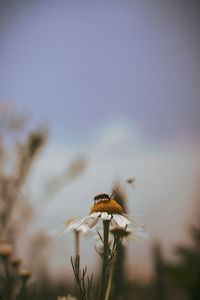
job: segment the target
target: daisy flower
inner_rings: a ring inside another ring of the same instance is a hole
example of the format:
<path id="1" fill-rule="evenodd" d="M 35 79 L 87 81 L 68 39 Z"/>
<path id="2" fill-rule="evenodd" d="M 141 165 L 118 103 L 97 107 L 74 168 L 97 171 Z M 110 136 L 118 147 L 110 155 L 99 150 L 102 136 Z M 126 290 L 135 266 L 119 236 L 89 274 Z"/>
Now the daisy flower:
<path id="1" fill-rule="evenodd" d="M 123 238 L 122 243 L 125 246 L 127 246 L 129 242 L 138 242 L 147 238 L 148 238 L 148 234 L 145 230 L 143 225 L 142 224 L 138 224 L 140 225 L 130 227 L 130 226 L 124 229 L 120 227 L 117 227 L 110 229 L 110 233 L 111 233 L 114 239 L 118 239 Z"/>
<path id="2" fill-rule="evenodd" d="M 89 228 L 93 228 L 98 222 L 101 218 L 104 221 L 108 220 L 109 221 L 111 226 L 114 227 L 118 226 L 122 228 L 126 228 L 129 225 L 134 224 L 134 220 L 131 220 L 131 216 L 129 216 L 123 213 L 123 209 L 115 200 L 111 199 L 108 194 L 102 193 L 104 194 L 98 194 L 98 195 L 94 197 L 94 203 L 91 208 L 89 215 L 86 216 L 82 218 L 77 219 L 71 223 L 78 230 L 80 226 L 86 224 Z"/>
<path id="3" fill-rule="evenodd" d="M 89 237 L 95 234 L 95 233 L 91 231 L 89 227 L 85 224 L 81 224 L 77 228 L 76 221 L 79 218 L 72 218 L 67 220 L 66 219 L 65 223 L 58 228 L 50 231 L 49 234 L 54 236 L 59 235 L 61 235 L 60 236 L 68 233 L 71 232 L 74 234 L 74 244 L 75 256 L 80 255 L 80 236 L 82 233 L 85 237 Z"/>
<path id="4" fill-rule="evenodd" d="M 50 231 L 49 234 L 52 235 L 63 235 L 69 233 L 69 232 L 80 233 L 86 236 L 89 236 L 91 233 L 91 231 L 89 227 L 85 224 L 79 224 L 81 225 L 77 227 L 76 222 L 79 218 L 70 218 L 64 222 L 64 224 L 59 227 L 55 229 Z"/>

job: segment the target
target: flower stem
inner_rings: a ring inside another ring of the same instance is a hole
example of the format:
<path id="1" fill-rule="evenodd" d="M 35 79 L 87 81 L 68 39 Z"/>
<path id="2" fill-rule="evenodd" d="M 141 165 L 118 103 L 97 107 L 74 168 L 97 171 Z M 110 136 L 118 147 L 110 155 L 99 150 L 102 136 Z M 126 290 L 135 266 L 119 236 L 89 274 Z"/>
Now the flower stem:
<path id="1" fill-rule="evenodd" d="M 80 233 L 80 232 L 75 230 L 74 231 L 74 245 L 75 257 L 77 260 L 78 258 L 80 263 Z M 75 293 L 79 292 L 78 291 L 78 286 L 76 278 L 74 282 Z"/>
<path id="2" fill-rule="evenodd" d="M 80 256 L 80 232 L 78 231 L 74 231 L 75 237 L 75 256 L 78 256 L 76 255 Z"/>
<path id="3" fill-rule="evenodd" d="M 116 259 L 116 255 L 115 255 L 112 263 L 109 275 L 108 283 L 106 291 L 105 300 L 109 300 L 110 290 L 111 292 L 112 279 L 113 275 L 113 271 L 115 264 Z"/>
<path id="4" fill-rule="evenodd" d="M 109 249 L 108 244 L 109 230 L 110 220 L 105 220 L 103 221 L 104 235 L 104 241 L 103 258 L 102 267 L 101 280 L 99 294 L 98 300 L 103 300 L 104 298 L 105 291 L 106 279 L 106 271 L 108 255 L 108 251 Z"/>

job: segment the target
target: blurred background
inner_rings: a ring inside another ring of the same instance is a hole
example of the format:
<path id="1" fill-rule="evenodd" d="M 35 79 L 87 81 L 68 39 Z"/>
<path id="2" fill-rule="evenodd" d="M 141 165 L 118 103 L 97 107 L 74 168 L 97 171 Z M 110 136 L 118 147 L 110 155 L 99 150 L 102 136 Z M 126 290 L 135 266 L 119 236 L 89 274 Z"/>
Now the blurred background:
<path id="1" fill-rule="evenodd" d="M 200 68 L 199 1 L 193 1 L 87 1 L 61 0 L 9 1 L 0 0 L 0 189 L 1 243 L 11 244 L 15 255 L 22 258 L 24 266 L 32 270 L 34 283 L 40 281 L 37 299 L 54 299 L 61 293 L 72 292 L 73 277 L 69 258 L 73 253 L 73 237 L 71 233 L 61 238 L 51 238 L 47 233 L 69 218 L 88 214 L 95 195 L 99 193 L 111 194 L 113 185 L 119 189 L 131 215 L 142 215 L 137 219 L 145 224 L 150 238 L 139 243 L 130 244 L 123 259 L 123 266 L 126 279 L 114 299 L 182 299 L 198 299 L 199 291 L 197 287 L 200 281 L 200 267 L 194 270 L 187 266 L 200 266 L 199 186 L 200 176 L 199 152 L 200 148 L 199 121 L 200 103 L 199 99 L 200 91 L 199 84 Z M 91 241 L 81 238 L 81 254 L 83 265 L 87 265 L 91 272 L 96 272 L 96 262 L 100 261 Z M 134 186 L 126 181 L 134 177 Z"/>

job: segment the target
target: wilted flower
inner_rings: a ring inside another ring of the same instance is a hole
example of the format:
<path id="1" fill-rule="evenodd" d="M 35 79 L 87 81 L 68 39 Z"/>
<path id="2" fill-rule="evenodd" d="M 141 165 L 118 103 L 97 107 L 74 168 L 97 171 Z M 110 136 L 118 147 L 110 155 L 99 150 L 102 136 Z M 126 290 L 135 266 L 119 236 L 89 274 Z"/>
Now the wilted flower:
<path id="1" fill-rule="evenodd" d="M 26 269 L 22 269 L 19 271 L 19 275 L 20 275 L 22 279 L 26 280 L 30 278 L 32 274 L 31 270 Z"/>
<path id="2" fill-rule="evenodd" d="M 18 257 L 11 257 L 10 260 L 10 262 L 13 267 L 17 267 L 21 264 L 22 260 Z"/>
<path id="3" fill-rule="evenodd" d="M 145 230 L 143 225 L 141 224 L 137 224 L 139 225 L 131 226 L 133 227 L 129 226 L 128 227 L 124 229 L 120 227 L 116 227 L 109 230 L 114 238 L 114 239 L 118 239 L 123 238 L 122 243 L 125 247 L 129 242 L 134 241 L 132 242 L 137 242 L 142 240 L 148 238 L 148 234 Z"/>
<path id="4" fill-rule="evenodd" d="M 126 226 L 125 228 L 118 226 L 110 227 L 109 232 L 112 234 L 109 234 L 109 244 L 111 244 L 115 241 L 119 241 L 121 240 L 123 245 L 126 246 L 131 242 L 138 242 L 142 240 L 147 239 L 149 235 L 148 234 L 145 229 L 145 226 L 139 222 L 133 221 L 131 225 Z M 102 239 L 100 238 L 103 234 L 102 227 L 100 226 L 96 226 L 96 227 L 98 234 L 95 235 L 95 245 L 98 247 L 102 245 Z"/>
<path id="5" fill-rule="evenodd" d="M 3 257 L 9 257 L 12 253 L 12 245 L 8 243 L 0 243 L 0 256 Z"/>

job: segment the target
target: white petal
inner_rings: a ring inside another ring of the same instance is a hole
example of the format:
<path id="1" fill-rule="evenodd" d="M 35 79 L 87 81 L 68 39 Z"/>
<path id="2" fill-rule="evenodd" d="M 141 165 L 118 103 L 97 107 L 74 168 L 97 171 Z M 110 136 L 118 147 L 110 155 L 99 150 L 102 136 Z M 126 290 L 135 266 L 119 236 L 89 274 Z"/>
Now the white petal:
<path id="1" fill-rule="evenodd" d="M 87 234 L 89 230 L 89 229 L 88 225 L 83 224 L 79 226 L 76 230 L 83 234 Z"/>
<path id="2" fill-rule="evenodd" d="M 48 234 L 53 236 L 60 235 L 61 235 L 67 232 L 68 230 L 67 231 L 67 226 L 64 224 L 55 229 L 49 231 Z"/>
<path id="3" fill-rule="evenodd" d="M 102 212 L 104 213 L 101 213 L 101 218 L 104 220 L 110 220 L 111 219 L 111 215 L 106 212 Z"/>
<path id="4" fill-rule="evenodd" d="M 110 214 L 108 214 L 108 219 L 109 221 L 112 217 L 112 215 Z"/>
<path id="5" fill-rule="evenodd" d="M 70 222 L 70 226 L 72 224 L 76 224 L 80 223 L 86 219 L 87 219 L 88 215 L 83 217 L 78 218 L 75 220 Z"/>
<path id="6" fill-rule="evenodd" d="M 94 220 L 90 225 L 90 228 L 92 228 L 98 223 L 99 219 L 98 217 L 95 219 Z"/>
<path id="7" fill-rule="evenodd" d="M 86 226 L 82 223 L 80 224 L 81 223 L 78 223 L 74 224 L 70 224 L 68 227 L 68 231 L 75 231 L 76 230 L 81 231 L 80 227 L 81 229 L 82 226 Z"/>
<path id="8" fill-rule="evenodd" d="M 138 215 L 133 216 L 129 215 L 123 213 L 122 215 L 127 219 L 129 220 L 131 224 L 129 225 L 133 228 L 140 227 L 140 228 L 144 226 L 143 224 L 135 220 L 135 216 L 136 217 L 140 216 Z"/>
<path id="9" fill-rule="evenodd" d="M 90 219 L 91 221 L 91 216 L 89 215 L 84 217 L 83 217 L 77 220 L 70 223 L 71 226 L 73 226 L 73 229 L 77 229 L 77 231 L 79 227 L 83 224 L 87 224 Z"/>
<path id="10" fill-rule="evenodd" d="M 110 222 L 110 227 L 115 228 L 116 227 L 116 223 L 113 218 L 112 218 Z"/>
<path id="11" fill-rule="evenodd" d="M 117 214 L 113 214 L 113 217 L 116 222 L 119 226 L 124 227 L 129 224 L 130 224 L 130 221 L 121 215 Z"/>
<path id="12" fill-rule="evenodd" d="M 139 214 L 135 215 L 130 215 L 123 213 L 122 215 L 129 218 L 132 217 L 141 217 L 143 215 Z"/>
<path id="13" fill-rule="evenodd" d="M 89 230 L 88 226 L 83 224 L 83 225 L 80 226 L 80 229 L 83 234 L 87 234 L 89 231 Z"/>
<path id="14" fill-rule="evenodd" d="M 97 218 L 96 217 L 100 216 L 101 213 L 99 212 L 95 212 L 91 214 L 91 217 Z"/>

